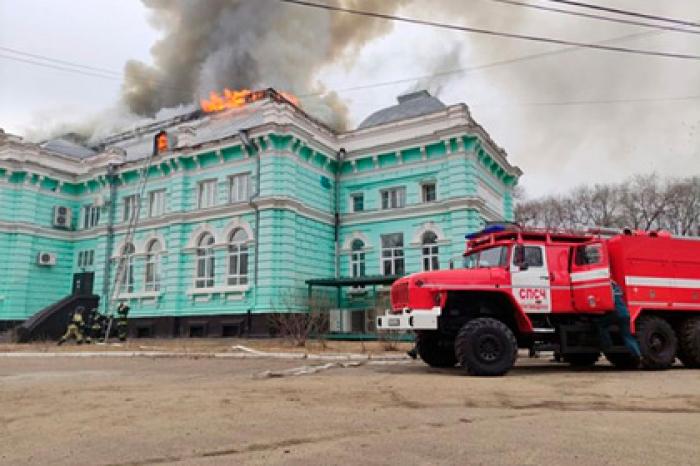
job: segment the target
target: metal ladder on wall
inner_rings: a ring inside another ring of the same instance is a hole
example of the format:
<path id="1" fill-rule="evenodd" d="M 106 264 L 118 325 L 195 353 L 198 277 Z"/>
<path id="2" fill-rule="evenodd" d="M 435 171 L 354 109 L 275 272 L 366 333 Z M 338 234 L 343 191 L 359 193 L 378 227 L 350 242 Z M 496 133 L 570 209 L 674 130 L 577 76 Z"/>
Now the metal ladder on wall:
<path id="1" fill-rule="evenodd" d="M 139 181 L 136 192 L 136 203 L 130 215 L 128 224 L 126 234 L 122 243 L 124 248 L 129 244 L 133 244 L 133 239 L 139 220 L 141 208 L 148 180 L 148 172 L 151 166 L 152 160 L 157 150 L 152 150 L 150 154 L 144 161 L 139 171 Z M 123 250 L 118 252 L 118 259 L 117 268 L 112 287 L 112 293 L 110 293 L 107 304 L 108 316 L 108 323 L 103 342 L 107 342 L 110 334 L 114 319 L 113 305 L 121 293 L 123 282 L 130 258 Z M 106 260 L 110 260 L 109 256 Z"/>

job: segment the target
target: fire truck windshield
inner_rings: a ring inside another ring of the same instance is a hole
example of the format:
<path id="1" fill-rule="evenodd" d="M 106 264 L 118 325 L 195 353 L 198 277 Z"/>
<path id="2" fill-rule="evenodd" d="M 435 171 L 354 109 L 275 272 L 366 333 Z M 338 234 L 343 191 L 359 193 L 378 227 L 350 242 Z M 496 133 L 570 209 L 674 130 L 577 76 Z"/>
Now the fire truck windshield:
<path id="1" fill-rule="evenodd" d="M 496 247 L 470 253 L 464 256 L 463 267 L 471 269 L 476 268 L 499 267 L 503 267 L 507 265 L 508 261 L 507 253 L 508 249 L 505 245 Z"/>

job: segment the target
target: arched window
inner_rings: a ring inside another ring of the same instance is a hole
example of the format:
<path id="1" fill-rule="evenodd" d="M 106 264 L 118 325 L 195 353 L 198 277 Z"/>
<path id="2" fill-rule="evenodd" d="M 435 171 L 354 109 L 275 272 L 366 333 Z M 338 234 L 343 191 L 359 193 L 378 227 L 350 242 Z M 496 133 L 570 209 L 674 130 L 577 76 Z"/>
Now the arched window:
<path id="1" fill-rule="evenodd" d="M 134 258 L 135 248 L 132 243 L 127 243 L 123 246 L 119 266 L 122 269 L 117 271 L 117 274 L 120 274 L 120 292 L 133 293 L 134 289 L 133 270 L 134 272 Z"/>
<path id="2" fill-rule="evenodd" d="M 431 231 L 427 231 L 422 236 L 422 257 L 423 269 L 424 271 L 437 270 L 439 269 L 439 249 L 437 245 L 437 237 L 435 233 Z"/>
<path id="3" fill-rule="evenodd" d="M 351 245 L 351 271 L 352 277 L 361 277 L 365 276 L 365 257 L 364 248 L 365 246 L 363 241 L 359 239 L 355 239 Z"/>
<path id="4" fill-rule="evenodd" d="M 162 247 L 160 242 L 154 239 L 148 243 L 146 250 L 145 277 L 145 291 L 160 291 L 161 273 L 161 255 Z"/>
<path id="5" fill-rule="evenodd" d="M 227 281 L 228 285 L 246 285 L 248 282 L 248 247 L 246 244 L 248 237 L 247 233 L 242 228 L 236 228 L 231 234 L 229 238 L 228 249 L 228 272 Z"/>
<path id="6" fill-rule="evenodd" d="M 197 288 L 209 288 L 214 286 L 214 279 L 215 261 L 213 245 L 215 241 L 213 236 L 209 233 L 204 233 L 200 236 L 197 246 L 195 286 Z"/>

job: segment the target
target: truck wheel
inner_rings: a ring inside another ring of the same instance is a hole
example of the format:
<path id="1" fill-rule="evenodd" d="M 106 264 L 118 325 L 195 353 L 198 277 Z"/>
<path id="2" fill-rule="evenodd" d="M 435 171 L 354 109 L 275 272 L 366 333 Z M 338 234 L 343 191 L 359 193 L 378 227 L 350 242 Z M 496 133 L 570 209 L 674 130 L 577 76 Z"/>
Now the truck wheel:
<path id="1" fill-rule="evenodd" d="M 467 322 L 460 330 L 455 340 L 455 352 L 457 361 L 470 375 L 485 376 L 498 376 L 503 375 L 511 369 L 517 357 L 518 345 L 513 332 L 501 321 L 491 318 L 477 318 Z"/>
<path id="2" fill-rule="evenodd" d="M 416 334 L 416 345 L 420 358 L 431 367 L 443 368 L 448 367 L 454 367 L 457 361 L 454 350 L 454 346 L 452 342 L 443 336 L 439 332 L 429 331 L 421 331 Z"/>
<path id="3" fill-rule="evenodd" d="M 641 362 L 643 368 L 653 370 L 660 370 L 669 368 L 673 363 L 675 359 L 678 346 L 677 338 L 673 329 L 667 321 L 661 318 L 653 316 L 643 316 L 637 320 L 637 331 L 636 335 L 639 342 L 642 357 Z"/>
<path id="4" fill-rule="evenodd" d="M 640 361 L 637 357 L 631 354 L 627 353 L 605 353 L 605 356 L 608 360 L 615 368 L 625 370 L 630 370 L 639 368 Z"/>
<path id="5" fill-rule="evenodd" d="M 700 317 L 689 317 L 681 325 L 679 329 L 679 342 L 678 357 L 686 367 L 700 368 Z"/>
<path id="6" fill-rule="evenodd" d="M 567 363 L 573 367 L 590 367 L 594 365 L 598 360 L 600 356 L 600 353 L 578 353 L 576 354 L 568 354 L 562 355 L 563 361 Z"/>

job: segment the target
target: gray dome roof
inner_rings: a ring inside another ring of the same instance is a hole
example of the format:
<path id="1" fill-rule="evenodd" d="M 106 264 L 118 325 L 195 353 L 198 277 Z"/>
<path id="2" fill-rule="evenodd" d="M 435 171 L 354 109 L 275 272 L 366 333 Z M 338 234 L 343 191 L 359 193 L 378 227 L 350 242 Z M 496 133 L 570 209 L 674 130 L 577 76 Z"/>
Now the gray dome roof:
<path id="1" fill-rule="evenodd" d="M 399 104 L 375 112 L 365 119 L 358 127 L 358 129 L 366 128 L 383 124 L 432 113 L 445 109 L 446 105 L 437 98 L 433 96 L 426 90 L 423 90 L 402 95 L 397 98 Z"/>
<path id="2" fill-rule="evenodd" d="M 70 135 L 65 135 L 67 136 L 53 139 L 46 141 L 40 144 L 40 147 L 55 152 L 75 158 L 82 159 L 95 155 L 96 152 L 74 141 L 70 140 Z"/>

